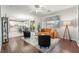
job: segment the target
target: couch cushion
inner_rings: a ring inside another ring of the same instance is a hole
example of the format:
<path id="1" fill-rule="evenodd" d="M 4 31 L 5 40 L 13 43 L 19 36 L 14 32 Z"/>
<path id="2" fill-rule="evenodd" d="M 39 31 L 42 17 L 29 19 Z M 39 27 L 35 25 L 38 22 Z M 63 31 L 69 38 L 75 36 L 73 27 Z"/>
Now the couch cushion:
<path id="1" fill-rule="evenodd" d="M 50 35 L 50 32 L 39 32 L 38 35 Z"/>

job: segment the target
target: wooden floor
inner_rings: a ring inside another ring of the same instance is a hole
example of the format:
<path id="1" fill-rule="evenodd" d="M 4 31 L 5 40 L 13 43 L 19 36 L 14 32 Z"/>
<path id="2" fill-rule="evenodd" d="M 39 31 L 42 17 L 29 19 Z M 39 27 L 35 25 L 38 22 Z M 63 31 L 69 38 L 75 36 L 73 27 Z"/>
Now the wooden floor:
<path id="1" fill-rule="evenodd" d="M 40 53 L 42 52 L 30 44 L 26 42 L 24 42 L 20 37 L 16 37 L 11 39 L 10 38 L 9 43 L 5 44 L 5 47 L 2 47 L 1 52 L 4 53 Z M 79 53 L 79 48 L 76 43 L 75 41 L 63 40 L 61 39 L 59 43 L 55 46 L 59 47 L 57 49 L 56 47 L 54 48 L 49 52 L 53 53 L 54 52 L 54 53 L 57 52 L 58 49 L 60 53 Z M 53 52 L 52 52 L 52 51 L 53 51 Z"/>
<path id="2" fill-rule="evenodd" d="M 66 40 L 62 39 L 64 40 L 60 40 L 60 44 L 63 51 L 64 50 L 68 52 L 77 53 L 79 53 L 79 47 L 78 47 L 76 42 L 74 41 Z"/>
<path id="3" fill-rule="evenodd" d="M 20 37 L 15 37 L 17 38 L 13 38 L 9 40 L 9 44 L 8 42 L 5 47 L 7 48 L 3 48 L 2 46 L 1 52 L 4 53 L 40 53 L 41 51 L 36 48 L 28 43 L 23 41 L 23 40 L 20 39 Z"/>

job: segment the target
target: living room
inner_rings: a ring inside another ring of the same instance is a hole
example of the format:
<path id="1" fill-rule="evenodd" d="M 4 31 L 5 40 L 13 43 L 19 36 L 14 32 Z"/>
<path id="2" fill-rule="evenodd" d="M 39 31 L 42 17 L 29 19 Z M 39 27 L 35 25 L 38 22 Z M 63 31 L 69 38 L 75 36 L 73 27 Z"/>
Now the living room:
<path id="1" fill-rule="evenodd" d="M 39 52 L 46 53 L 58 53 L 75 52 L 79 52 L 79 48 L 78 31 L 78 14 L 77 16 L 78 10 L 77 12 L 78 6 L 72 5 L 1 5 L 1 19 L 8 19 L 8 23 L 5 28 L 7 29 L 6 36 L 7 36 L 5 41 L 5 36 L 2 34 L 0 34 L 0 36 L 3 38 L 0 40 L 0 44 L 1 52 L 5 52 L 20 53 L 36 53 L 34 52 L 39 53 Z M 10 47 L 6 47 L 6 42 L 10 44 L 7 45 Z M 3 27 L 3 30 L 5 29 L 4 28 L 2 25 L 1 30 Z M 5 32 L 3 31 L 1 32 L 3 33 Z M 4 47 L 5 49 L 1 48 Z M 0 33 L 1 31 L 0 29 Z M 45 42 L 42 42 L 43 41 Z"/>

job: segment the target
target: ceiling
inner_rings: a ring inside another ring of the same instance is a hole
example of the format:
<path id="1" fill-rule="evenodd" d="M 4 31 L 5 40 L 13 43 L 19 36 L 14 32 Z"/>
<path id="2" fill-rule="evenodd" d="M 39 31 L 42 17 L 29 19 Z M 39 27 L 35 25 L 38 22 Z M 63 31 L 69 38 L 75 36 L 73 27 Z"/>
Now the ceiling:
<path id="1" fill-rule="evenodd" d="M 1 13 L 3 17 L 5 14 L 6 13 L 9 18 L 12 19 L 21 19 L 22 17 L 22 20 L 29 19 L 30 16 L 32 16 L 32 18 L 35 17 L 43 17 L 52 13 L 60 11 L 65 9 L 75 7 L 72 5 L 2 5 L 1 9 Z"/>

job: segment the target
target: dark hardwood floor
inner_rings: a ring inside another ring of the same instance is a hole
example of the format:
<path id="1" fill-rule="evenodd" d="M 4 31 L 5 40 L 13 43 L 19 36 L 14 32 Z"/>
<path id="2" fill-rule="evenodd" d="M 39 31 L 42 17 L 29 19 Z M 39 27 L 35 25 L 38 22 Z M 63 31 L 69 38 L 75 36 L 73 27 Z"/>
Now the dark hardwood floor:
<path id="1" fill-rule="evenodd" d="M 40 53 L 42 52 L 30 44 L 26 42 L 25 42 L 19 37 L 14 37 L 16 38 L 11 38 L 9 41 L 9 43 L 5 44 L 3 48 L 2 46 L 1 52 L 4 53 Z M 56 50 L 59 50 L 58 54 L 59 52 L 62 53 L 79 53 L 79 48 L 76 43 L 75 41 L 63 40 L 61 39 L 59 43 L 54 47 L 56 48 L 54 48 L 49 52 L 54 53 L 58 51 Z"/>
<path id="2" fill-rule="evenodd" d="M 78 47 L 76 42 L 74 41 L 67 40 L 63 39 L 64 40 L 60 40 L 60 45 L 63 51 L 64 50 L 65 50 L 69 52 L 75 53 L 79 53 L 79 47 Z"/>
<path id="3" fill-rule="evenodd" d="M 5 48 L 3 47 L 2 46 L 1 52 L 4 53 L 41 53 L 41 51 L 36 48 L 28 43 L 23 41 L 23 40 L 20 39 L 20 37 L 14 37 L 16 38 L 12 38 L 8 41 L 10 42 L 5 44 Z"/>

